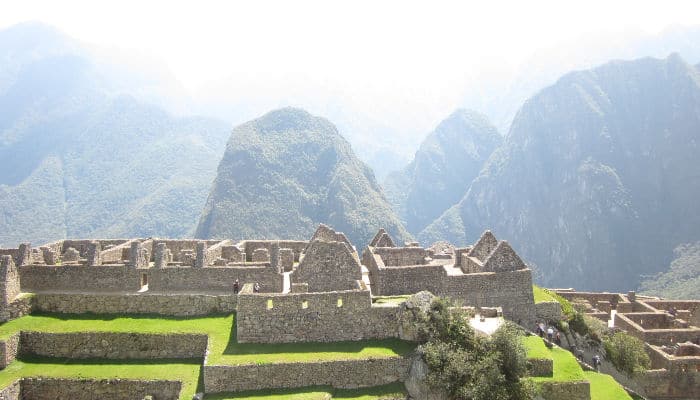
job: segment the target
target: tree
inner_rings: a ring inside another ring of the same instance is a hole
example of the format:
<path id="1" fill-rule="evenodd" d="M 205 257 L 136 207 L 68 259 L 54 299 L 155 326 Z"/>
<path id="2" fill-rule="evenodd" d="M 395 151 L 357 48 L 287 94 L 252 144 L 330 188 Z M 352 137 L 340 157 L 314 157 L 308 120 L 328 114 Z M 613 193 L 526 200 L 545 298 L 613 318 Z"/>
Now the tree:
<path id="1" fill-rule="evenodd" d="M 490 399 L 499 400 L 528 400 L 533 398 L 533 389 L 529 382 L 522 379 L 526 372 L 527 365 L 526 354 L 521 338 L 521 331 L 514 325 L 507 322 L 493 334 L 491 338 L 476 335 L 469 324 L 469 316 L 463 309 L 455 307 L 447 299 L 435 298 L 425 316 L 418 318 L 425 342 L 422 347 L 424 359 L 430 370 L 426 378 L 429 385 L 446 391 L 452 400 L 466 400 Z"/>

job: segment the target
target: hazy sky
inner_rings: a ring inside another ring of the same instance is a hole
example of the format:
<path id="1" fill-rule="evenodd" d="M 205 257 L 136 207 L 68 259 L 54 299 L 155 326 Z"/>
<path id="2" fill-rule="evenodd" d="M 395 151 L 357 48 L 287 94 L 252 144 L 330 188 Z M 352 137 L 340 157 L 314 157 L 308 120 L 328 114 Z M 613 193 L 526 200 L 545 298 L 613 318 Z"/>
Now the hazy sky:
<path id="1" fill-rule="evenodd" d="M 123 48 L 143 54 L 138 60 L 154 58 L 165 65 L 191 96 L 219 105 L 218 116 L 237 123 L 282 105 L 298 105 L 337 120 L 344 118 L 362 120 L 337 122 L 370 143 L 382 126 L 411 138 L 402 152 L 413 152 L 418 140 L 456 107 L 464 106 L 465 97 L 475 91 L 473 82 L 478 81 L 485 98 L 489 93 L 488 79 L 503 79 L 514 73 L 518 65 L 539 51 L 585 38 L 656 33 L 670 25 L 700 25 L 700 1 L 617 1 L 495 1 L 451 2 L 429 1 L 247 1 L 56 1 L 0 1 L 0 29 L 30 19 L 52 24 L 73 37 L 101 46 Z"/>
<path id="2" fill-rule="evenodd" d="M 492 1 L 459 2 L 355 1 L 142 1 L 22 1 L 1 1 L 0 26 L 4 27 L 26 20 L 38 20 L 54 25 L 71 35 L 89 42 L 138 50 L 163 60 L 186 88 L 194 90 L 211 81 L 235 75 L 244 83 L 265 76 L 307 76 L 319 81 L 363 85 L 370 92 L 408 80 L 422 86 L 448 85 L 449 78 L 472 71 L 486 60 L 500 59 L 513 66 L 537 49 L 593 32 L 610 31 L 658 31 L 670 24 L 700 24 L 700 3 L 696 1 Z"/>

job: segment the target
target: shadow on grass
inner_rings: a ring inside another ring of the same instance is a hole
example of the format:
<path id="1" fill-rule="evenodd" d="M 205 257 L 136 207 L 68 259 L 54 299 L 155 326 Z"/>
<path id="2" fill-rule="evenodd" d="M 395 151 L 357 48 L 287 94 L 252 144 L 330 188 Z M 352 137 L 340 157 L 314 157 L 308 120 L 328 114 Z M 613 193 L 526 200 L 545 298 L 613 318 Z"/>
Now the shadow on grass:
<path id="1" fill-rule="evenodd" d="M 221 400 L 265 396 L 292 396 L 296 395 L 300 396 L 303 395 L 307 398 L 316 393 L 332 393 L 332 388 L 327 386 L 316 386 L 314 387 L 307 387 L 287 389 L 280 389 L 248 391 L 207 394 L 205 397 L 206 400 Z M 297 397 L 300 399 L 303 397 Z"/>

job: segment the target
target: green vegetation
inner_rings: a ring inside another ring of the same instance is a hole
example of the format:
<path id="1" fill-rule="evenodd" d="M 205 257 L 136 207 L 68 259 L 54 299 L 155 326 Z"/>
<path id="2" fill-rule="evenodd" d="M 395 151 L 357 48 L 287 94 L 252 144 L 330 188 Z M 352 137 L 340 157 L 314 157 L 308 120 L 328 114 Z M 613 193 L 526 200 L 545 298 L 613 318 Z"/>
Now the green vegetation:
<path id="1" fill-rule="evenodd" d="M 543 339 L 537 336 L 531 336 L 523 338 L 523 343 L 527 351 L 527 358 L 553 359 L 553 377 L 535 377 L 529 378 L 537 384 L 549 381 L 561 382 L 566 381 L 577 381 L 586 380 L 590 382 L 591 388 L 591 400 L 631 400 L 631 398 L 626 392 L 622 386 L 609 375 L 591 371 L 583 371 L 574 356 L 570 352 L 555 346 L 550 349 L 544 343 Z"/>
<path id="2" fill-rule="evenodd" d="M 402 383 L 398 382 L 386 385 L 366 388 L 352 389 L 336 389 L 328 387 L 315 387 L 288 389 L 268 390 L 252 391 L 233 393 L 209 395 L 205 397 L 208 400 L 319 400 L 326 400 L 330 395 L 333 399 L 362 400 L 401 399 L 405 398 L 406 394 L 405 389 Z"/>
<path id="3" fill-rule="evenodd" d="M 683 244 L 674 249 L 674 259 L 670 264 L 668 270 L 651 277 L 641 283 L 640 288 L 640 294 L 659 296 L 671 299 L 700 299 L 700 242 L 694 243 Z"/>
<path id="4" fill-rule="evenodd" d="M 428 134 L 416 152 L 413 161 L 400 170 L 391 173 L 384 183 L 385 194 L 412 234 L 417 234 L 449 208 L 458 202 L 473 179 L 477 177 L 485 161 L 502 141 L 502 137 L 486 116 L 475 111 L 458 109 L 438 124 L 434 131 Z"/>
<path id="5" fill-rule="evenodd" d="M 196 392 L 200 374 L 201 360 L 182 361 L 152 360 L 129 360 L 124 362 L 114 361 L 93 361 L 83 360 L 79 361 L 37 358 L 24 358 L 13 362 L 0 372 L 0 387 L 5 387 L 17 379 L 24 377 L 79 378 L 108 379 L 112 378 L 162 380 L 177 380 L 183 383 L 180 399 L 190 400 Z"/>
<path id="6" fill-rule="evenodd" d="M 606 337 L 603 342 L 607 357 L 613 364 L 617 370 L 631 376 L 644 371 L 650 367 L 651 363 L 649 356 L 646 352 L 644 342 L 637 338 L 623 332 L 616 332 L 615 334 Z"/>
<path id="7" fill-rule="evenodd" d="M 373 304 L 382 305 L 386 304 L 387 305 L 397 305 L 402 303 L 412 296 L 408 295 L 398 295 L 396 296 L 375 296 L 372 300 Z"/>
<path id="8" fill-rule="evenodd" d="M 527 380 L 521 379 L 526 373 L 526 353 L 521 341 L 521 333 L 513 324 L 507 323 L 497 330 L 491 338 L 476 335 L 468 322 L 468 315 L 460 308 L 453 307 L 449 301 L 437 297 L 432 303 L 428 312 L 415 311 L 418 329 L 424 339 L 423 349 L 423 358 L 430 369 L 425 379 L 431 387 L 446 391 L 451 398 L 458 400 L 490 398 L 507 400 L 532 399 L 533 389 Z"/>
<path id="9" fill-rule="evenodd" d="M 0 340 L 9 337 L 12 333 L 24 330 L 51 332 L 79 332 L 83 331 L 102 332 L 169 333 L 201 333 L 209 335 L 210 341 L 209 363 L 214 364 L 231 365 L 351 359 L 382 358 L 403 355 L 412 351 L 415 345 L 408 342 L 394 339 L 350 342 L 270 344 L 253 344 L 237 343 L 235 339 L 234 315 L 226 315 L 191 318 L 180 318 L 153 316 L 126 316 L 45 314 L 26 316 L 0 325 Z"/>
<path id="10" fill-rule="evenodd" d="M 555 297 L 551 295 L 549 291 L 538 286 L 537 285 L 533 285 L 533 289 L 534 299 L 535 303 L 550 302 L 554 302 L 558 300 Z"/>
<path id="11" fill-rule="evenodd" d="M 522 339 L 527 352 L 527 358 L 553 359 L 553 377 L 533 377 L 534 382 L 549 381 L 571 381 L 584 380 L 584 375 L 582 370 L 575 358 L 570 352 L 558 347 L 547 348 L 543 339 L 537 336 L 529 336 Z"/>
<path id="12" fill-rule="evenodd" d="M 319 222 L 325 223 L 346 234 L 349 240 L 360 248 L 369 242 L 378 229 L 384 227 L 399 243 L 411 238 L 385 198 L 371 170 L 357 158 L 350 145 L 338 132 L 335 126 L 326 119 L 314 116 L 301 109 L 283 108 L 268 113 L 233 129 L 197 228 L 196 236 L 202 238 L 222 237 L 307 239 L 313 234 Z"/>
<path id="13" fill-rule="evenodd" d="M 590 382 L 591 392 L 591 400 L 632 400 L 632 398 L 616 380 L 611 375 L 603 374 L 593 371 L 584 371 L 585 379 Z"/>

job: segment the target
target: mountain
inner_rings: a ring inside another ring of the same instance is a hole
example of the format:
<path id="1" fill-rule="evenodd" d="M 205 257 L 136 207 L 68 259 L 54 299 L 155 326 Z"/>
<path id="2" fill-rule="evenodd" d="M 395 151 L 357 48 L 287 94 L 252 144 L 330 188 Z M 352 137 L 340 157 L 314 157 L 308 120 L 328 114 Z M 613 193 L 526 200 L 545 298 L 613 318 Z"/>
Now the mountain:
<path id="1" fill-rule="evenodd" d="M 273 239 L 278 238 L 309 239 L 319 223 L 325 223 L 346 234 L 353 244 L 360 247 L 368 243 L 379 228 L 384 227 L 394 236 L 405 240 L 410 237 L 392 210 L 375 179 L 371 170 L 355 156 L 349 144 L 337 131 L 334 125 L 324 118 L 316 117 L 301 109 L 283 108 L 236 127 L 230 137 L 198 226 L 196 236 L 202 238 L 248 238 Z"/>
<path id="2" fill-rule="evenodd" d="M 674 299 L 700 299 L 700 242 L 695 242 L 679 245 L 674 251 L 675 258 L 671 263 L 667 271 L 645 279 L 640 286 L 640 290 L 642 294 L 662 297 Z"/>
<path id="3" fill-rule="evenodd" d="M 473 111 L 461 109 L 454 112 L 437 126 L 423 141 L 412 162 L 403 169 L 392 174 L 385 180 L 384 187 L 390 201 L 404 221 L 409 232 L 417 234 L 449 208 L 460 200 L 471 182 L 477 175 L 490 155 L 502 141 L 502 137 L 484 115 Z"/>
<path id="4" fill-rule="evenodd" d="M 700 215 L 697 211 L 697 200 L 700 195 L 700 164 L 697 159 L 700 130 L 700 73 L 676 54 L 662 60 L 649 58 L 632 61 L 615 61 L 591 70 L 570 73 L 528 100 L 519 111 L 503 146 L 496 150 L 460 202 L 447 211 L 418 235 L 423 242 L 445 239 L 461 243 L 472 242 L 488 227 L 506 238 L 539 270 L 541 283 L 550 286 L 575 286 L 580 289 L 613 290 L 633 289 L 644 275 L 654 274 L 670 263 L 675 246 L 700 239 Z"/>
<path id="5" fill-rule="evenodd" d="M 16 246 L 19 241 L 30 241 L 36 244 L 65 237 L 166 236 L 179 237 L 193 234 L 195 225 L 227 136 L 228 125 L 215 120 L 200 118 L 177 118 L 157 106 L 144 103 L 123 92 L 132 84 L 121 66 L 107 67 L 80 44 L 41 24 L 23 24 L 0 32 L 0 75 L 4 78 L 0 87 L 0 167 L 0 247 Z"/>

